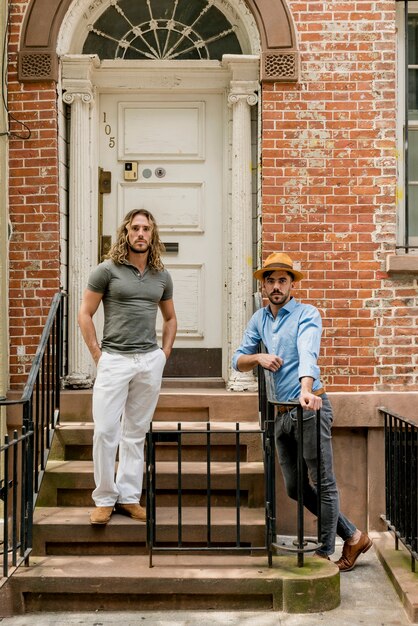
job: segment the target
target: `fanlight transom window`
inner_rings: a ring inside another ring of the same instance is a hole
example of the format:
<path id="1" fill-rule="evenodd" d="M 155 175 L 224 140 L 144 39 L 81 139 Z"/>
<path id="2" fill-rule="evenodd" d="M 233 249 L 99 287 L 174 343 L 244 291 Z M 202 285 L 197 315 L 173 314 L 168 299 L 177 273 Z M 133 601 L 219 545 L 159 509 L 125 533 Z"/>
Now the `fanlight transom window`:
<path id="1" fill-rule="evenodd" d="M 221 59 L 223 54 L 241 54 L 242 50 L 236 34 L 237 28 L 216 5 L 216 0 L 110 0 L 109 6 L 94 23 L 89 24 L 89 33 L 85 41 L 83 49 L 83 54 L 96 54 L 103 59 L 148 59 L 158 60 Z"/>

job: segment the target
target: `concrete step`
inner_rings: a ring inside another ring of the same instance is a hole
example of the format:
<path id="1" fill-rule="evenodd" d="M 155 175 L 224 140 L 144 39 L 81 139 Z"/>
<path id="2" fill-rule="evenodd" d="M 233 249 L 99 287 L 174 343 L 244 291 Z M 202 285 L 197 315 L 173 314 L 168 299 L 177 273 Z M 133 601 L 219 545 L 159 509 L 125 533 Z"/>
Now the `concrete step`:
<path id="1" fill-rule="evenodd" d="M 106 554 L 140 554 L 146 552 L 146 524 L 131 519 L 124 515 L 114 513 L 106 526 L 100 527 L 90 525 L 89 514 L 94 507 L 90 507 L 37 507 L 34 514 L 33 541 L 33 553 L 37 555 Z M 183 545 L 205 545 L 207 538 L 207 508 L 193 507 L 185 507 L 182 511 L 181 528 Z M 223 546 L 231 545 L 236 542 L 236 509 L 211 507 L 210 513 L 211 539 L 212 543 Z M 240 540 L 242 545 L 250 547 L 264 545 L 265 537 L 265 509 L 256 509 L 240 509 Z M 173 545 L 178 543 L 178 534 L 179 524 L 177 507 L 156 507 L 156 540 Z"/>
<path id="2" fill-rule="evenodd" d="M 69 461 L 53 460 L 48 462 L 45 472 L 37 504 L 39 506 L 88 506 L 92 504 L 91 493 L 94 488 L 93 465 L 91 461 Z M 211 488 L 213 493 L 212 506 L 233 506 L 235 503 L 237 479 L 235 462 L 220 462 L 216 461 L 211 463 Z M 183 506 L 206 506 L 207 475 L 207 466 L 205 462 L 183 462 L 182 467 L 182 480 Z M 264 495 L 264 470 L 262 461 L 241 464 L 240 483 L 241 506 L 263 507 Z M 175 506 L 177 502 L 177 477 L 178 471 L 177 462 L 161 461 L 156 464 L 157 475 L 156 480 L 157 506 Z"/>
<path id="3" fill-rule="evenodd" d="M 225 610 L 229 609 L 286 611 L 292 613 L 322 612 L 337 607 L 340 601 L 339 572 L 335 564 L 322 559 L 306 556 L 306 566 L 298 569 L 295 556 L 273 557 L 273 567 L 269 568 L 266 556 L 245 556 L 173 555 L 155 554 L 153 560 L 154 567 L 150 568 L 148 557 L 144 555 L 128 556 L 42 556 L 30 558 L 30 567 L 20 567 L 3 590 L 0 601 L 3 616 L 40 612 L 164 610 L 185 609 Z"/>
<path id="4" fill-rule="evenodd" d="M 163 389 L 160 394 L 159 399 L 153 421 L 172 421 L 176 422 L 195 421 L 205 422 L 210 421 L 227 421 L 231 422 L 246 421 L 258 423 L 258 394 L 251 392 L 232 392 L 220 389 L 192 388 L 194 389 L 175 388 L 171 389 Z M 71 421 L 91 421 L 91 410 L 92 390 L 64 390 L 61 394 L 61 404 L 60 413 L 62 422 Z"/>
<path id="5" fill-rule="evenodd" d="M 56 427 L 56 440 L 51 457 L 55 460 L 92 460 L 93 422 L 65 422 Z M 156 421 L 153 425 L 153 432 L 170 431 L 176 431 L 180 428 L 182 432 L 182 461 L 206 461 L 207 428 L 208 422 L 185 422 L 181 423 Z M 235 461 L 237 452 L 236 445 L 237 438 L 235 422 L 212 422 L 210 428 L 211 461 Z M 258 430 L 258 425 L 253 422 L 239 422 L 239 450 L 240 461 L 258 461 L 262 460 L 261 443 L 261 436 Z M 164 442 L 157 445 L 156 452 L 157 460 L 173 461 L 177 459 L 177 443 Z"/>

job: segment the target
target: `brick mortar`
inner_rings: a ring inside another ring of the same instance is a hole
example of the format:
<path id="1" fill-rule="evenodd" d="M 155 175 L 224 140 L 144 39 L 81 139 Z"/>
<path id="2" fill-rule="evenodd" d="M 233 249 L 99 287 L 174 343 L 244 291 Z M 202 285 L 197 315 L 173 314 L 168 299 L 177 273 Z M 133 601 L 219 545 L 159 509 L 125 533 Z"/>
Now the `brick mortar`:
<path id="1" fill-rule="evenodd" d="M 263 155 L 262 188 L 264 255 L 283 247 L 300 263 L 309 280 L 302 282 L 296 296 L 319 307 L 324 317 L 324 335 L 321 359 L 324 381 L 330 391 L 353 391 L 418 389 L 416 359 L 418 330 L 417 281 L 412 275 L 393 279 L 385 272 L 387 254 L 394 253 L 396 230 L 396 152 L 395 119 L 393 113 L 396 109 L 395 62 L 396 37 L 394 3 L 385 1 L 287 1 L 298 35 L 300 58 L 300 81 L 296 84 L 272 83 L 263 86 Z M 11 6 L 12 18 L 9 57 L 9 106 L 13 115 L 27 123 L 32 133 L 30 140 L 10 138 L 10 215 L 14 233 L 10 245 L 10 367 L 12 386 L 23 385 L 53 296 L 60 283 L 60 210 L 58 116 L 57 94 L 54 83 L 18 84 L 16 72 L 18 41 L 29 0 L 19 0 Z"/>

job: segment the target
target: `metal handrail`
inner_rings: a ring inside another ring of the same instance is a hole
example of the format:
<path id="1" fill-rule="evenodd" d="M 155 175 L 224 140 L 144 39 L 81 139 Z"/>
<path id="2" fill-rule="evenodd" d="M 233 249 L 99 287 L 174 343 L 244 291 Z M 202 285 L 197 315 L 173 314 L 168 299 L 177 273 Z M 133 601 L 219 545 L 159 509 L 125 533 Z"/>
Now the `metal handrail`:
<path id="1" fill-rule="evenodd" d="M 395 413 L 381 406 L 378 411 L 384 417 L 385 449 L 385 514 L 380 515 L 390 532 L 395 536 L 395 549 L 399 550 L 399 540 L 411 555 L 411 571 L 415 573 L 418 560 L 418 424 Z"/>
<path id="2" fill-rule="evenodd" d="M 303 409 L 298 401 L 280 401 L 276 397 L 272 372 L 259 367 L 258 371 L 259 381 L 259 396 L 261 408 L 261 415 L 267 415 L 269 421 L 273 421 L 273 434 L 276 414 L 278 407 L 282 407 L 297 411 L 297 425 L 298 431 L 297 454 L 297 536 L 294 547 L 285 547 L 273 541 L 273 548 L 278 551 L 280 550 L 297 553 L 298 567 L 304 567 L 304 553 L 312 552 L 320 547 L 321 527 L 321 483 L 320 479 L 321 473 L 320 418 L 320 410 L 316 411 L 317 463 L 317 483 L 316 487 L 317 495 L 317 541 L 304 538 L 304 510 L 303 487 Z M 263 387 L 267 393 L 264 401 L 265 407 L 263 412 Z M 260 349 L 265 350 L 264 345 Z"/>
<path id="3" fill-rule="evenodd" d="M 237 422 L 234 429 L 226 429 L 210 423 L 206 424 L 206 429 L 195 429 L 178 422 L 176 430 L 153 430 L 152 423 L 147 436 L 146 456 L 147 498 L 147 545 L 149 553 L 149 566 L 153 568 L 153 553 L 158 552 L 184 552 L 249 553 L 262 552 L 267 554 L 269 566 L 272 566 L 272 543 L 273 533 L 269 530 L 271 522 L 271 512 L 275 508 L 270 506 L 267 495 L 265 502 L 265 516 L 266 532 L 264 545 L 244 545 L 241 536 L 241 463 L 240 452 L 243 435 L 261 434 L 265 440 L 269 440 L 269 433 L 257 427 L 241 429 Z M 182 448 L 190 437 L 200 436 L 206 447 L 206 474 L 201 486 L 202 493 L 206 493 L 206 540 L 203 545 L 191 546 L 184 541 L 183 528 L 184 488 L 182 480 L 183 457 Z M 221 436 L 224 441 L 228 438 L 235 442 L 234 474 L 235 478 L 234 496 L 235 500 L 235 536 L 226 546 L 212 538 L 212 522 L 214 487 L 212 479 L 212 459 L 211 455 L 214 438 Z M 158 461 L 156 461 L 156 448 L 159 443 L 165 444 L 169 442 L 177 445 L 177 539 L 168 541 L 163 537 L 157 536 L 157 504 Z M 264 461 L 266 494 L 270 493 L 268 486 L 268 476 L 275 475 L 268 467 L 269 456 Z M 273 449 L 271 442 L 268 446 Z"/>
<path id="4" fill-rule="evenodd" d="M 21 406 L 21 435 L 15 430 L 11 442 L 7 434 L 0 448 L 0 459 L 3 464 L 3 479 L 0 491 L 0 497 L 3 501 L 3 577 L 0 581 L 0 587 L 14 569 L 24 562 L 28 564 L 32 546 L 33 511 L 35 506 L 52 442 L 55 427 L 59 422 L 61 381 L 63 373 L 64 302 L 66 292 L 60 291 L 54 295 L 44 328 L 21 397 L 17 399 L 0 398 L 0 407 Z M 13 467 L 13 477 L 10 482 L 8 478 L 10 462 Z M 9 525 L 13 526 L 12 539 L 10 544 Z M 17 468 L 17 458 L 21 458 L 21 466 Z M 14 555 L 10 563 L 9 553 Z M 9 499 L 9 489 L 13 495 Z M 19 550 L 20 558 L 15 557 Z"/>

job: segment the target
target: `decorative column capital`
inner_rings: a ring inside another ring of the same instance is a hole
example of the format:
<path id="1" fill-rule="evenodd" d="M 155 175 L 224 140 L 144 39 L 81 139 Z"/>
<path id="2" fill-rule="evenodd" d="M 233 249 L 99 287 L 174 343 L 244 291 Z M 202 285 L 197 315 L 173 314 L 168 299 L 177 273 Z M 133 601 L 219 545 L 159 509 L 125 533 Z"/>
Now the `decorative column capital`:
<path id="1" fill-rule="evenodd" d="M 72 105 L 76 102 L 91 105 L 94 103 L 95 89 L 91 79 L 94 69 L 100 67 L 100 61 L 96 55 L 65 55 L 62 59 L 62 75 L 63 101 L 67 104 Z"/>
<path id="2" fill-rule="evenodd" d="M 228 95 L 227 101 L 229 106 L 232 106 L 240 102 L 244 101 L 247 105 L 252 106 L 256 105 L 258 101 L 258 95 L 255 93 L 239 93 L 231 91 Z"/>
<path id="3" fill-rule="evenodd" d="M 86 85 L 86 89 L 82 91 L 66 91 L 63 95 L 63 100 L 66 104 L 71 105 L 76 101 L 79 101 L 84 104 L 94 104 L 94 91 L 92 87 L 90 89 Z"/>

